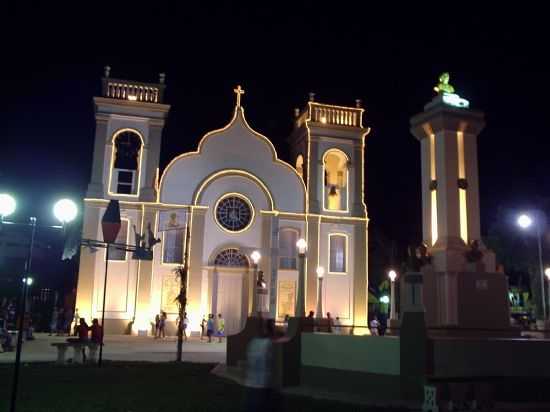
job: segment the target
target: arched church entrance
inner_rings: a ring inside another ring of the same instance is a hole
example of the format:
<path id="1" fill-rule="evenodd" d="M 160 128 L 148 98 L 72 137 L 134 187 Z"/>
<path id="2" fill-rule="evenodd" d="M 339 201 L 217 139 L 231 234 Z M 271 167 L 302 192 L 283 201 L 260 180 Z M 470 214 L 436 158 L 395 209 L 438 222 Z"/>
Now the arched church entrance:
<path id="1" fill-rule="evenodd" d="M 216 317 L 220 312 L 225 320 L 225 331 L 226 335 L 230 335 L 238 333 L 244 326 L 247 315 L 247 308 L 248 294 L 243 291 L 248 291 L 247 273 L 249 266 L 248 258 L 236 248 L 229 248 L 223 250 L 217 254 L 214 260 L 213 295 L 212 296 L 212 310 Z"/>

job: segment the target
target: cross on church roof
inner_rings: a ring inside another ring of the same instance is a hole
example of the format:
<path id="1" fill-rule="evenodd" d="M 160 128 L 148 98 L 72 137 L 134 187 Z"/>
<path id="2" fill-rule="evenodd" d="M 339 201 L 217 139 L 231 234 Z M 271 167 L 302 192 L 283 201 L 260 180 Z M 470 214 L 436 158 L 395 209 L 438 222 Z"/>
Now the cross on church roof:
<path id="1" fill-rule="evenodd" d="M 243 90 L 239 84 L 236 89 L 233 90 L 235 93 L 237 97 L 237 101 L 236 106 L 239 107 L 241 106 L 241 95 L 243 95 L 245 93 L 244 88 Z"/>

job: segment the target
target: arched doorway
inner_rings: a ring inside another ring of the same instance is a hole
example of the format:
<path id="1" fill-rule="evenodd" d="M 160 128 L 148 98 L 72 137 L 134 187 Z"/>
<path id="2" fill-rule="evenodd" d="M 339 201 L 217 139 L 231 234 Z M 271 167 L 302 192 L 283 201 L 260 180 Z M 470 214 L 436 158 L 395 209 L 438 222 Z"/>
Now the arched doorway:
<path id="1" fill-rule="evenodd" d="M 247 275 L 249 264 L 248 257 L 236 248 L 228 248 L 219 252 L 214 259 L 214 274 L 213 285 L 212 310 L 216 317 L 220 312 L 225 320 L 225 331 L 226 335 L 230 335 L 238 333 L 242 328 L 247 315 L 247 308 L 248 294 L 245 292 L 248 291 L 248 279 Z"/>

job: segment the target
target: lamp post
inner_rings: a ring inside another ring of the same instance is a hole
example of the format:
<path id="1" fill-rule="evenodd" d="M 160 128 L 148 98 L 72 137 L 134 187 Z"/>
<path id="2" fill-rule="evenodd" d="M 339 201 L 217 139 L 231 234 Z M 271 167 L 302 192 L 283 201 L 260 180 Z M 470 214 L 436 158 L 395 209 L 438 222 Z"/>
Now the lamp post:
<path id="1" fill-rule="evenodd" d="M 261 258 L 260 252 L 256 250 L 251 253 L 251 258 L 253 262 L 253 280 L 252 285 L 253 283 L 252 316 L 259 316 L 260 310 L 258 307 L 257 285 L 258 277 L 258 264 Z"/>
<path id="2" fill-rule="evenodd" d="M 295 317 L 304 318 L 305 316 L 305 258 L 307 247 L 307 242 L 302 238 L 297 241 L 296 245 L 298 250 L 298 254 L 299 272 L 298 287 L 295 310 Z"/>
<path id="3" fill-rule="evenodd" d="M 37 226 L 37 221 L 36 217 L 29 217 L 29 223 L 22 224 L 11 222 L 5 222 L 10 224 L 17 225 L 30 226 L 31 231 L 28 254 L 26 259 L 24 272 L 21 278 L 23 285 L 18 311 L 18 316 L 19 320 L 17 326 L 18 332 L 12 389 L 10 407 L 10 412 L 15 412 L 16 407 L 18 384 L 22 347 L 22 341 L 24 329 L 24 317 L 26 310 L 26 303 L 29 286 L 33 284 L 33 279 L 30 275 L 32 264 L 35 238 Z M 53 212 L 56 218 L 64 225 L 75 219 L 78 209 L 75 203 L 68 199 L 62 199 L 55 204 Z M 12 214 L 16 209 L 16 202 L 14 198 L 7 194 L 0 194 L 0 224 L 4 222 L 4 218 Z M 44 227 L 58 229 L 63 228 L 63 226 L 46 226 Z"/>
<path id="4" fill-rule="evenodd" d="M 522 214 L 517 218 L 517 223 L 522 229 L 527 230 L 535 223 L 537 236 L 538 246 L 538 255 L 540 276 L 541 290 L 541 301 L 543 321 L 546 319 L 546 303 L 544 285 L 544 272 L 542 258 L 542 245 L 541 222 L 534 222 L 533 218 L 527 214 Z"/>
<path id="5" fill-rule="evenodd" d="M 396 308 L 395 295 L 395 281 L 397 277 L 397 275 L 396 271 L 392 269 L 388 272 L 388 276 L 390 280 L 390 321 L 393 320 L 397 320 Z"/>
<path id="6" fill-rule="evenodd" d="M 318 292 L 317 299 L 316 318 L 318 319 L 322 319 L 323 317 L 322 294 L 323 282 L 323 279 L 325 271 L 323 267 L 319 266 L 316 270 L 318 281 Z"/>

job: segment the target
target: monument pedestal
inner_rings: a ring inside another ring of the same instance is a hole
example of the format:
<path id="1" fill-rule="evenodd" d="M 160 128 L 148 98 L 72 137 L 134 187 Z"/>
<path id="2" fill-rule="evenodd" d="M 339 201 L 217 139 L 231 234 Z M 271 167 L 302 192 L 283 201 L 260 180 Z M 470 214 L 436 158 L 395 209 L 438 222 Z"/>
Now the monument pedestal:
<path id="1" fill-rule="evenodd" d="M 422 268 L 423 280 L 423 301 L 426 312 L 426 323 L 431 335 L 474 336 L 519 336 L 519 331 L 511 326 L 509 306 L 507 299 L 508 293 L 508 283 L 505 274 L 501 273 L 476 271 L 436 271 L 432 265 L 427 265 Z M 478 266 L 470 265 L 470 269 Z"/>

